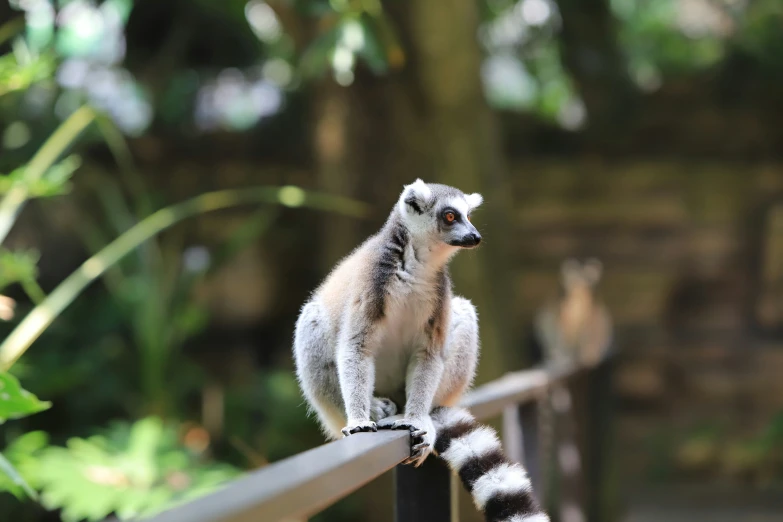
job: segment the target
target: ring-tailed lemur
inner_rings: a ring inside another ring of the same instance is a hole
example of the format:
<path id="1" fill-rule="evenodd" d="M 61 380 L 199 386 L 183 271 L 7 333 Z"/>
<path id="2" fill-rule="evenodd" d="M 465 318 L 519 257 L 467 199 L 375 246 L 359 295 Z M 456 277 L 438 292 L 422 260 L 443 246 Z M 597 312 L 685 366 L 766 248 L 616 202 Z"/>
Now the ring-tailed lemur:
<path id="1" fill-rule="evenodd" d="M 594 366 L 606 355 L 612 340 L 612 321 L 609 312 L 596 295 L 596 287 L 602 275 L 602 263 L 596 259 L 588 259 L 583 264 L 573 258 L 562 262 L 558 297 L 545 304 L 536 315 L 534 328 L 535 338 L 541 349 L 540 356 L 548 363 L 572 362 L 584 366 Z M 565 385 L 555 385 L 551 391 L 550 400 L 551 409 L 542 408 L 542 417 L 544 454 L 549 455 L 552 449 L 556 450 L 556 462 L 561 475 L 560 518 L 563 522 L 582 522 L 586 519 L 581 507 L 581 459 L 577 444 L 577 433 L 572 410 L 572 396 Z M 553 440 L 559 441 L 556 448 L 550 447 Z M 555 431 L 559 431 L 559 437 L 554 436 Z"/>
<path id="2" fill-rule="evenodd" d="M 612 322 L 610 314 L 596 294 L 596 286 L 602 276 L 602 263 L 596 259 L 588 259 L 583 264 L 575 259 L 568 259 L 561 264 L 560 292 L 558 297 L 550 301 L 537 313 L 534 326 L 536 337 L 542 346 L 544 359 L 551 361 L 574 361 L 587 366 L 593 366 L 599 362 L 607 351 L 612 339 Z"/>
<path id="3" fill-rule="evenodd" d="M 490 521 L 543 522 L 550 520 L 537 507 L 525 469 L 505 458 L 494 430 L 478 424 L 466 410 L 454 407 L 474 378 L 479 352 L 477 313 L 469 300 L 452 295 L 447 263 L 459 249 L 477 247 L 482 237 L 470 221 L 471 212 L 482 203 L 482 195 L 461 193 L 457 188 L 417 180 L 405 188 L 382 229 L 341 261 L 303 306 L 294 331 L 294 352 L 297 376 L 305 396 L 329 439 L 382 428 L 411 431 L 411 456 L 405 462 L 420 465 L 433 450 L 458 474 L 479 508 Z M 397 415 L 397 405 L 404 405 L 404 414 Z"/>

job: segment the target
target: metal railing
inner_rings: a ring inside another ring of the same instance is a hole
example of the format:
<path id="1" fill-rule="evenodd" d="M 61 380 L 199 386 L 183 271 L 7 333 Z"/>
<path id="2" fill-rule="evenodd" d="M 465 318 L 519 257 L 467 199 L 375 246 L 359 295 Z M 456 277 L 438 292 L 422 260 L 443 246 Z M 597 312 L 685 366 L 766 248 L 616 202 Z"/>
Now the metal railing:
<path id="1" fill-rule="evenodd" d="M 467 395 L 462 403 L 479 420 L 485 421 L 502 415 L 504 450 L 513 459 L 522 462 L 528 471 L 536 494 L 556 521 L 559 506 L 570 503 L 578 507 L 590 522 L 607 522 L 605 499 L 607 448 L 609 444 L 610 358 L 591 369 L 568 366 L 548 366 L 509 374 L 477 388 Z M 395 479 L 395 520 L 399 522 L 452 522 L 458 520 L 457 489 L 462 487 L 440 460 L 430 457 L 418 468 L 399 464 L 409 455 L 409 435 L 406 431 L 381 431 L 374 433 L 359 433 L 296 455 L 254 471 L 210 494 L 152 517 L 148 522 L 256 522 L 301 521 L 317 513 L 393 468 Z M 577 473 L 558 479 L 553 457 L 566 434 L 582 461 Z M 570 408 L 558 408 L 554 395 L 569 390 L 567 397 L 574 400 Z M 549 487 L 567 482 L 567 488 Z"/>

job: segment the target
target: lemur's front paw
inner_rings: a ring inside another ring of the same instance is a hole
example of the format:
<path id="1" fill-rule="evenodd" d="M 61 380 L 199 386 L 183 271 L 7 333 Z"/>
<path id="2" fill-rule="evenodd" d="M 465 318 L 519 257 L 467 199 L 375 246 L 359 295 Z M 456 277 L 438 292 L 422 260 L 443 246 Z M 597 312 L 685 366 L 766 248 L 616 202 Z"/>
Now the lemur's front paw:
<path id="1" fill-rule="evenodd" d="M 370 419 L 376 422 L 388 417 L 395 415 L 397 412 L 397 407 L 395 403 L 389 399 L 381 397 L 373 397 L 371 404 L 371 408 Z"/>
<path id="2" fill-rule="evenodd" d="M 381 420 L 378 424 L 379 429 L 406 430 L 411 432 L 411 456 L 402 463 L 405 464 L 412 464 L 416 467 L 420 466 L 432 451 L 434 446 L 436 435 L 436 431 L 433 422 L 429 416 L 416 418 L 409 418 L 402 415 L 398 415 Z"/>
<path id="3" fill-rule="evenodd" d="M 377 426 L 375 422 L 368 420 L 367 421 L 349 422 L 349 424 L 341 430 L 344 436 L 345 437 L 358 432 L 377 432 Z"/>

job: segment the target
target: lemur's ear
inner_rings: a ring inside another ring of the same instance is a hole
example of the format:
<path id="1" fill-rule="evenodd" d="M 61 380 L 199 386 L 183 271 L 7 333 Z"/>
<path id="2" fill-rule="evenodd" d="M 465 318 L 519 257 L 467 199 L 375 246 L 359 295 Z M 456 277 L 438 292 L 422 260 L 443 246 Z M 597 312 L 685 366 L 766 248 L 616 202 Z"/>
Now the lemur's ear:
<path id="1" fill-rule="evenodd" d="M 583 267 L 583 273 L 586 279 L 593 285 L 597 283 L 601 278 L 603 269 L 603 265 L 601 261 L 595 258 L 590 258 L 584 262 Z"/>
<path id="2" fill-rule="evenodd" d="M 580 271 L 581 265 L 577 259 L 573 258 L 568 258 L 562 262 L 561 267 L 561 276 L 563 280 L 567 280 Z"/>
<path id="3" fill-rule="evenodd" d="M 431 201 L 432 196 L 432 192 L 425 182 L 417 178 L 415 182 L 409 185 L 405 186 L 401 199 L 401 205 L 404 211 L 411 210 L 418 214 L 422 214 Z"/>
<path id="4" fill-rule="evenodd" d="M 466 195 L 466 200 L 468 204 L 470 211 L 480 206 L 483 202 L 483 198 L 481 194 L 477 193 Z"/>

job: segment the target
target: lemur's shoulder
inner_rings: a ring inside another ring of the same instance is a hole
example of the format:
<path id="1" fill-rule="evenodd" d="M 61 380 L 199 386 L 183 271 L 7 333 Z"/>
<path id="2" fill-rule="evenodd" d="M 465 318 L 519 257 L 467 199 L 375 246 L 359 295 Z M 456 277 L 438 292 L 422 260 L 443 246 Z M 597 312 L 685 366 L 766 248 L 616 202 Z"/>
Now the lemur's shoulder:
<path id="1" fill-rule="evenodd" d="M 340 261 L 325 278 L 314 293 L 334 317 L 339 316 L 347 305 L 354 303 L 370 290 L 376 266 L 381 258 L 382 231 L 368 238 Z"/>

